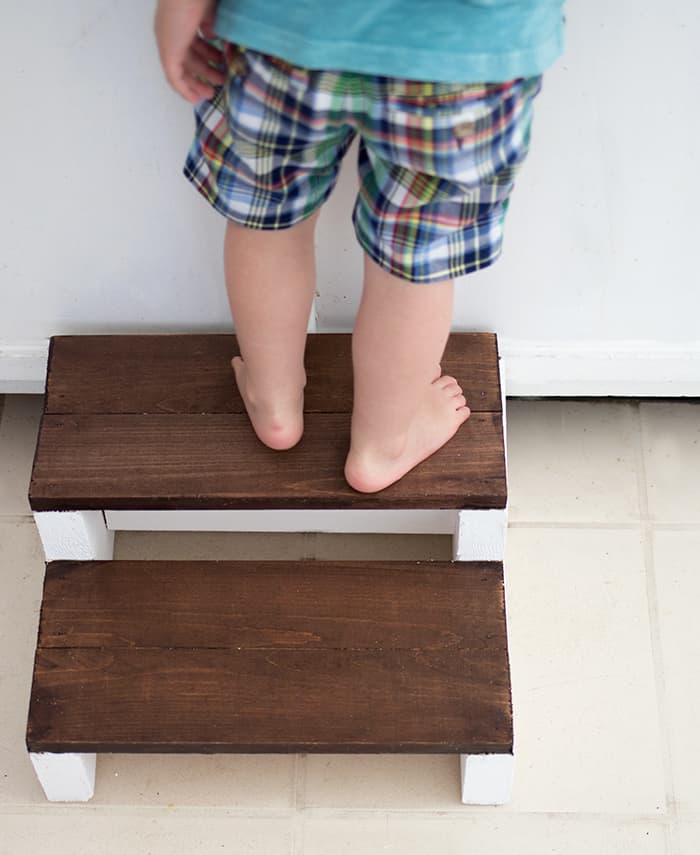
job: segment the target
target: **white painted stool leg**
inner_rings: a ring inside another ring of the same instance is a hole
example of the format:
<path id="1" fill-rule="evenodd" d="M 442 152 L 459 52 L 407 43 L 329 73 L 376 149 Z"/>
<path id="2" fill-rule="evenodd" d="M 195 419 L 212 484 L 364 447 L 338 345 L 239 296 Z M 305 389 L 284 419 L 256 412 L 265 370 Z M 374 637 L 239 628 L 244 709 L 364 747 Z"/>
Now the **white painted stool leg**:
<path id="1" fill-rule="evenodd" d="M 43 544 L 46 560 L 109 560 L 113 559 L 114 539 L 114 532 L 107 529 L 103 511 L 61 511 L 59 512 L 35 512 L 34 517 Z"/>
<path id="2" fill-rule="evenodd" d="M 511 798 L 514 769 L 514 754 L 467 755 L 460 755 L 462 786 L 462 800 L 463 804 L 482 805 L 502 805 L 508 803 Z"/>
<path id="3" fill-rule="evenodd" d="M 453 560 L 466 562 L 475 561 L 487 561 L 502 562 L 504 558 L 505 544 L 505 536 L 507 525 L 507 509 L 489 509 L 487 510 L 469 510 L 457 511 L 456 518 L 455 531 L 453 537 Z"/>
<path id="4" fill-rule="evenodd" d="M 457 511 L 455 530 L 453 537 L 453 561 L 495 561 L 502 562 L 504 559 L 507 524 L 507 502 L 506 508 L 501 509 Z M 503 360 L 499 358 L 499 368 L 501 395 L 503 431 L 506 477 L 506 485 L 508 468 L 507 451 L 506 402 L 506 373 Z"/>
<path id="5" fill-rule="evenodd" d="M 514 754 L 497 754 L 471 755 L 461 754 L 460 759 L 462 787 L 462 803 L 474 805 L 504 805 L 511 801 L 515 763 Z M 453 542 L 454 561 L 470 561 L 479 560 L 503 562 L 507 527 L 507 508 L 500 510 L 462 511 L 457 513 L 456 527 Z M 506 452 L 506 474 L 507 470 L 505 367 L 503 360 L 499 358 L 504 438 L 504 448 Z"/>
<path id="6" fill-rule="evenodd" d="M 48 801 L 68 801 L 85 802 L 91 799 L 94 794 L 96 763 L 96 754 L 29 753 L 30 758 Z"/>

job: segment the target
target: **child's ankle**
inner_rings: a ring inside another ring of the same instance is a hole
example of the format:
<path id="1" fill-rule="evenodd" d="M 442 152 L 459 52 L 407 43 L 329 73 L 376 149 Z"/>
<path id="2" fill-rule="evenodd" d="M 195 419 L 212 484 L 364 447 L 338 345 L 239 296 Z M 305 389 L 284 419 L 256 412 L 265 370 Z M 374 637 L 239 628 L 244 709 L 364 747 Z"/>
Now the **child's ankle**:
<path id="1" fill-rule="evenodd" d="M 245 373 L 245 385 L 247 401 L 253 406 L 261 408 L 274 408 L 276 404 L 292 401 L 296 401 L 303 392 L 306 384 L 306 375 L 303 369 L 294 377 L 290 377 L 286 370 L 284 382 L 280 383 L 278 377 L 273 378 L 256 376 L 247 363 L 242 361 L 243 368 Z"/>
<path id="2" fill-rule="evenodd" d="M 401 458 L 405 453 L 408 441 L 408 431 L 386 433 L 363 431 L 358 438 L 355 434 L 358 432 L 353 432 L 350 454 L 356 459 L 363 460 L 380 460 L 389 462 Z"/>

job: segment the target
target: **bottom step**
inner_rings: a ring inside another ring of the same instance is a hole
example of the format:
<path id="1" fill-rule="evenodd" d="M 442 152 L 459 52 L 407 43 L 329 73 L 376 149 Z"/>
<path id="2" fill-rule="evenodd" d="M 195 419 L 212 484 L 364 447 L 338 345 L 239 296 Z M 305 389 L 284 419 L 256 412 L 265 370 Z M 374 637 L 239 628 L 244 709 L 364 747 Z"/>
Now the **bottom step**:
<path id="1" fill-rule="evenodd" d="M 114 562 L 50 563 L 47 569 L 32 692 L 27 742 L 33 752 L 399 752 L 510 753 L 513 747 L 502 566 L 494 563 L 392 562 Z"/>
<path id="2" fill-rule="evenodd" d="M 26 743 L 31 753 L 154 752 L 396 752 L 513 755 L 512 720 L 502 565 L 498 563 L 400 562 L 211 562 L 110 561 L 104 562 L 55 562 L 47 566 Z"/>

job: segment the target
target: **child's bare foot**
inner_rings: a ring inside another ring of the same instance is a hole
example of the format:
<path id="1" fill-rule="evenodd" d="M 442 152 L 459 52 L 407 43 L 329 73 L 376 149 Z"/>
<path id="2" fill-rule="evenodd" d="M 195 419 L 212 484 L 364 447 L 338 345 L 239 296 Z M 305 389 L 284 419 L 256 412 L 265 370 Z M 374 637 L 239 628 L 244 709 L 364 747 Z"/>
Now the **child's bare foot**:
<path id="1" fill-rule="evenodd" d="M 416 414 L 404 435 L 397 438 L 384 448 L 358 447 L 351 446 L 345 466 L 345 476 L 349 485 L 358 491 L 369 493 L 381 490 L 398 480 L 419 463 L 434 453 L 447 442 L 470 415 L 462 390 L 453 377 L 443 375 L 437 377 L 428 388 L 422 408 Z"/>
<path id="2" fill-rule="evenodd" d="M 232 361 L 237 385 L 255 433 L 264 444 L 275 450 L 283 450 L 290 449 L 299 442 L 303 433 L 303 381 L 300 389 L 291 391 L 282 398 L 272 401 L 262 399 L 249 384 L 245 364 L 242 358 L 237 356 Z"/>

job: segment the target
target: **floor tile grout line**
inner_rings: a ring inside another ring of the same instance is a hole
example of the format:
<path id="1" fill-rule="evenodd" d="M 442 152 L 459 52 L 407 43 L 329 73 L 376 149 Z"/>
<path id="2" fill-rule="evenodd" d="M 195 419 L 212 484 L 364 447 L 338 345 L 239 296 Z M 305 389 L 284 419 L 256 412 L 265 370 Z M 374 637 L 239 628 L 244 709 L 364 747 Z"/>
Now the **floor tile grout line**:
<path id="1" fill-rule="evenodd" d="M 312 560 L 317 558 L 317 552 L 318 534 L 315 532 L 305 532 L 303 535 L 302 550 L 304 560 Z"/>
<path id="2" fill-rule="evenodd" d="M 596 521 L 555 521 L 535 520 L 509 521 L 508 528 L 515 529 L 530 529 L 539 530 L 550 529 L 554 530 L 569 529 L 581 530 L 585 529 L 598 530 L 640 530 L 646 527 L 666 531 L 700 531 L 700 522 L 684 522 L 658 521 L 651 518 L 646 518 L 640 515 L 640 519 L 633 521 L 608 522 Z"/>
<path id="3" fill-rule="evenodd" d="M 373 816 L 390 815 L 397 817 L 410 817 L 419 816 L 423 818 L 467 820 L 475 818 L 503 818 L 544 817 L 574 822 L 607 821 L 614 823 L 631 822 L 650 823 L 656 826 L 666 826 L 675 822 L 675 818 L 656 812 L 642 813 L 607 813 L 598 811 L 548 810 L 512 810 L 507 806 L 487 806 L 465 805 L 461 808 L 429 807 L 408 807 L 404 808 L 386 807 L 326 807 L 310 805 L 304 808 L 304 814 L 311 820 L 340 814 L 355 815 L 364 815 L 368 818 Z M 695 815 L 689 814 L 682 817 L 690 821 L 695 820 Z"/>
<path id="4" fill-rule="evenodd" d="M 647 494 L 646 475 L 643 453 L 643 443 L 641 421 L 641 413 L 638 401 L 626 408 L 630 414 L 630 432 L 632 436 L 635 475 L 637 499 L 637 513 L 640 526 L 644 527 L 649 519 L 649 507 Z"/>
<path id="5" fill-rule="evenodd" d="M 307 767 L 306 754 L 302 752 L 298 752 L 295 756 L 295 765 L 294 770 L 295 778 L 294 801 L 294 807 L 296 811 L 304 809 L 306 805 L 306 789 Z"/>
<path id="6" fill-rule="evenodd" d="M 34 518 L 31 513 L 25 514 L 17 514 L 0 512 L 0 524 L 34 524 Z"/>
<path id="7" fill-rule="evenodd" d="M 642 544 L 647 593 L 648 616 L 650 627 L 650 637 L 657 702 L 657 711 L 663 756 L 664 786 L 666 797 L 666 813 L 673 824 L 677 819 L 677 808 L 674 783 L 672 751 L 670 741 L 670 723 L 667 696 L 659 610 L 658 589 L 654 557 L 654 526 L 650 520 L 649 508 L 648 480 L 644 444 L 644 428 L 641 407 L 637 404 L 636 432 L 637 480 L 640 515 L 643 521 Z M 673 855 L 673 836 L 667 827 L 666 836 L 667 855 Z"/>
<path id="8" fill-rule="evenodd" d="M 641 520 L 613 522 L 591 521 L 552 521 L 538 520 L 528 521 L 525 520 L 521 521 L 509 521 L 508 526 L 509 529 L 527 529 L 529 528 L 537 530 L 550 529 L 555 530 L 568 529 L 617 530 L 621 529 L 628 530 L 633 530 L 638 529 L 644 524 Z"/>
<path id="9" fill-rule="evenodd" d="M 674 821 L 677 816 L 673 769 L 673 760 L 670 739 L 670 724 L 667 697 L 658 598 L 658 589 L 655 569 L 653 535 L 653 527 L 646 525 L 642 541 L 647 589 L 648 612 L 650 627 L 650 635 L 657 701 L 657 711 L 662 744 L 666 799 L 666 812 Z"/>
<path id="10" fill-rule="evenodd" d="M 188 804 L 101 802 L 93 800 L 86 802 L 49 802 L 43 799 L 33 802 L 0 802 L 0 816 L 11 814 L 23 815 L 31 812 L 58 813 L 143 813 L 151 810 L 171 814 L 175 811 L 190 812 L 199 814 L 227 812 L 247 817 L 258 815 L 290 819 L 297 810 L 313 815 L 337 813 L 360 814 L 393 813 L 398 815 L 417 814 L 468 816 L 549 816 L 569 819 L 584 818 L 641 821 L 653 820 L 657 823 L 669 822 L 669 817 L 651 808 L 627 812 L 623 811 L 546 809 L 513 809 L 511 805 L 482 806 L 476 805 L 463 805 L 456 796 L 452 801 L 453 807 L 448 807 L 443 803 L 430 806 L 412 805 L 403 806 L 381 805 L 374 807 L 367 805 L 326 805 L 310 803 L 303 806 L 296 806 L 291 802 L 285 805 L 272 806 L 268 805 Z M 682 818 L 692 822 L 700 822 L 700 812 L 696 811 L 682 812 Z"/>
<path id="11" fill-rule="evenodd" d="M 291 855 L 302 855 L 304 848 L 304 817 L 306 798 L 306 775 L 307 771 L 306 754 L 302 753 L 296 753 L 294 763 L 294 781 L 291 850 Z"/>
<path id="12" fill-rule="evenodd" d="M 680 852 L 677 846 L 677 837 L 676 833 L 678 828 L 678 818 L 674 818 L 674 821 L 668 823 L 664 828 L 664 832 L 666 851 L 669 855 L 675 855 L 676 852 Z"/>
<path id="13" fill-rule="evenodd" d="M 511 810 L 494 807 L 463 806 L 463 809 L 439 807 L 428 808 L 412 807 L 401 808 L 383 807 L 332 807 L 310 806 L 302 809 L 253 807 L 238 808 L 227 805 L 204 806 L 200 805 L 180 805 L 176 806 L 78 803 L 0 804 L 0 816 L 69 816 L 77 814 L 109 817 L 123 815 L 129 816 L 150 815 L 204 817 L 217 818 L 225 815 L 235 819 L 268 819 L 293 820 L 296 815 L 313 820 L 329 818 L 371 819 L 388 815 L 398 818 L 471 821 L 475 818 L 544 818 L 583 823 L 594 821 L 618 825 L 622 823 L 646 823 L 658 827 L 673 826 L 678 818 L 656 813 L 608 813 L 592 811 Z M 679 817 L 685 822 L 700 823 L 700 814 L 688 812 Z M 301 855 L 301 849 L 294 854 Z"/>
<path id="14" fill-rule="evenodd" d="M 666 847 L 669 855 L 675 855 L 675 853 L 682 855 L 679 842 L 678 841 L 678 828 L 680 817 L 678 817 L 665 828 L 666 840 Z M 687 817 L 683 817 L 685 820 Z"/>

